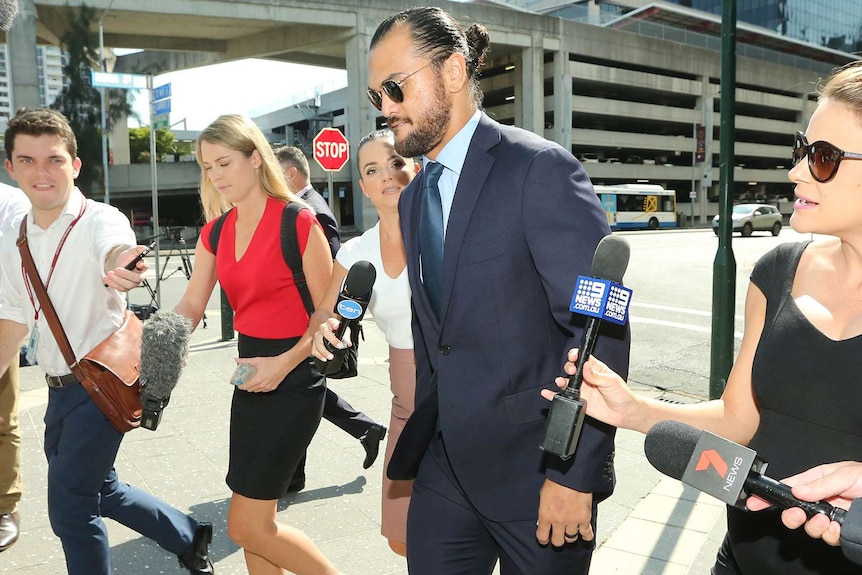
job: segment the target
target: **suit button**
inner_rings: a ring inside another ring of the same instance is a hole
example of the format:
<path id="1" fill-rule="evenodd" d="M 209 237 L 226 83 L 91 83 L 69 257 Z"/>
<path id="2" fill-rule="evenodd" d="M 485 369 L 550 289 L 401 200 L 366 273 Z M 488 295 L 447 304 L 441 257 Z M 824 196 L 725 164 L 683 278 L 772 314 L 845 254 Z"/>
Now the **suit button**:
<path id="1" fill-rule="evenodd" d="M 449 354 L 451 351 L 451 347 L 448 345 L 441 345 L 439 349 L 440 351 L 444 356 Z"/>

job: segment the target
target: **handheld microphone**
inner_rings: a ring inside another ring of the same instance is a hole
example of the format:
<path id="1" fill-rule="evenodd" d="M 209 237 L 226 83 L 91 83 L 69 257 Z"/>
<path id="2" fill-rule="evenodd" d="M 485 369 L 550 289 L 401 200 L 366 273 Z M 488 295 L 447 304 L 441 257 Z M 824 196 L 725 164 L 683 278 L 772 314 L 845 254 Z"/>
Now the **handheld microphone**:
<path id="1" fill-rule="evenodd" d="M 847 512 L 824 501 L 812 502 L 804 501 L 793 496 L 789 486 L 764 475 L 767 465 L 753 450 L 706 431 L 702 431 L 681 422 L 668 420 L 656 423 L 647 433 L 644 445 L 645 454 L 650 463 L 660 472 L 721 500 L 728 504 L 742 508 L 746 499 L 752 494 L 782 509 L 800 507 L 809 518 L 821 513 L 841 524 Z"/>
<path id="2" fill-rule="evenodd" d="M 566 388 L 555 396 L 550 409 L 543 442 L 539 448 L 566 461 L 574 454 L 586 412 L 586 402 L 580 398 L 580 390 L 583 380 L 583 369 L 595 346 L 602 320 L 608 320 L 621 325 L 626 324 L 631 291 L 620 285 L 629 261 L 630 249 L 626 240 L 618 236 L 607 235 L 598 243 L 591 267 L 591 277 L 579 276 L 569 310 L 588 316 L 581 342 L 575 374 L 569 378 Z"/>
<path id="3" fill-rule="evenodd" d="M 178 382 L 188 354 L 188 342 L 191 331 L 191 322 L 188 318 L 170 311 L 159 311 L 148 318 L 142 325 L 141 368 L 140 373 L 142 413 L 141 428 L 156 430 L 161 420 L 163 411 L 168 404 L 171 394 Z"/>
<path id="4" fill-rule="evenodd" d="M 340 323 L 334 334 L 339 340 L 343 339 L 348 327 L 355 330 L 363 317 L 371 298 L 373 285 L 376 279 L 376 270 L 370 262 L 361 259 L 351 266 L 345 279 L 334 308 L 335 313 L 340 317 Z M 324 362 L 314 358 L 318 368 L 325 376 L 339 371 L 347 353 L 346 349 L 337 349 L 329 341 L 324 340 L 325 347 L 333 356 L 333 360 Z"/>

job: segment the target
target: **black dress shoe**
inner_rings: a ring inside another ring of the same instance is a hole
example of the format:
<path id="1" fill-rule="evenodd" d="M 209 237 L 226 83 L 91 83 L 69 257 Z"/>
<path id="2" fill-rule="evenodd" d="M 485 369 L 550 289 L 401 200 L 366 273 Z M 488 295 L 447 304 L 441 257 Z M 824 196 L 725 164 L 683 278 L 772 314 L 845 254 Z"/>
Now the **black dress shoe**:
<path id="1" fill-rule="evenodd" d="M 179 562 L 181 566 L 188 570 L 194 575 L 209 575 L 214 574 L 214 567 L 208 555 L 208 547 L 212 540 L 213 531 L 211 523 L 199 523 L 198 527 L 196 528 L 192 543 L 188 549 L 183 554 L 178 556 Z"/>
<path id="2" fill-rule="evenodd" d="M 366 452 L 366 456 L 362 468 L 367 469 L 372 466 L 378 455 L 380 443 L 386 435 L 387 428 L 378 424 L 373 424 L 366 433 L 360 440 L 361 443 Z"/>
<path id="3" fill-rule="evenodd" d="M 0 515 L 0 552 L 4 551 L 16 543 L 19 537 L 19 516 L 17 512 Z"/>

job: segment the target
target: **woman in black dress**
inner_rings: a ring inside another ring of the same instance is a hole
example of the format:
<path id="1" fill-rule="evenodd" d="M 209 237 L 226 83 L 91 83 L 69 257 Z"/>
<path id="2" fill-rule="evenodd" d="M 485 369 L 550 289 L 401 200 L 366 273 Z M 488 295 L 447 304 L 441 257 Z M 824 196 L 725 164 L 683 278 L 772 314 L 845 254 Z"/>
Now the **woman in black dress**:
<path id="1" fill-rule="evenodd" d="M 659 420 L 677 420 L 751 447 L 769 463 L 769 476 L 786 477 L 823 463 L 842 460 L 862 460 L 862 389 L 857 382 L 862 368 L 862 160 L 862 91 L 862 63 L 857 62 L 837 70 L 822 87 L 820 102 L 805 133 L 796 133 L 793 149 L 794 167 L 788 172 L 797 193 L 790 225 L 798 232 L 831 235 L 817 241 L 780 245 L 762 258 L 753 270 L 746 300 L 744 333 L 740 350 L 721 399 L 694 405 L 672 405 L 634 395 L 619 377 L 597 359 L 587 361 L 582 392 L 589 415 L 613 425 L 646 432 Z M 728 532 L 712 571 L 713 575 L 837 575 L 861 572 L 839 550 L 782 525 L 780 510 L 749 511 L 728 507 Z M 572 362 L 566 364 L 567 373 L 574 373 Z"/>
<path id="2" fill-rule="evenodd" d="M 224 115 L 201 132 L 197 144 L 197 159 L 202 169 L 201 198 L 208 221 L 202 231 L 195 250 L 195 267 L 185 294 L 175 310 L 198 324 L 217 279 L 235 311 L 234 326 L 240 333 L 238 342 L 239 364 L 247 370 L 234 384 L 230 428 L 230 454 L 227 481 L 232 493 L 228 517 L 228 534 L 243 549 L 250 575 L 276 575 L 288 570 L 299 575 L 335 575 L 339 573 L 303 532 L 276 521 L 277 504 L 319 424 L 323 407 L 325 381 L 309 357 L 312 335 L 308 330 L 309 316 L 283 252 L 281 228 L 287 202 L 300 202 L 287 188 L 273 151 L 258 127 L 240 115 Z M 323 297 L 332 269 L 331 253 L 322 230 L 311 210 L 301 209 L 285 233 L 294 234 L 310 296 L 317 302 Z M 223 222 L 217 236 L 212 230 L 217 221 Z"/>

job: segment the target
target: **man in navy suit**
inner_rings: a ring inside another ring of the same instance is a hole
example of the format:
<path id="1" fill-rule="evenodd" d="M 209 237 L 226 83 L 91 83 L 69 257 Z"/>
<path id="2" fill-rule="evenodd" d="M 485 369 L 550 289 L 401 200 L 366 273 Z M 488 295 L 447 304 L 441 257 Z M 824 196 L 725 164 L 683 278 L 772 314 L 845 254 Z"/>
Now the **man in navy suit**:
<path id="1" fill-rule="evenodd" d="M 403 11 L 380 24 L 370 44 L 368 97 L 395 133 L 397 152 L 403 156 L 424 155 L 425 169 L 402 194 L 399 207 L 414 309 L 413 327 L 417 369 L 417 408 L 399 442 L 387 473 L 404 478 L 417 474 L 408 519 L 408 564 L 411 575 L 490 574 L 499 559 L 502 574 L 588 573 L 593 547 L 597 502 L 609 496 L 613 488 L 614 429 L 587 418 L 575 455 L 565 462 L 541 453 L 548 404 L 540 395 L 541 388 L 555 389 L 554 377 L 561 374 L 565 351 L 579 345 L 584 320 L 567 311 L 578 275 L 588 275 L 598 240 L 610 233 L 605 215 L 584 170 L 568 151 L 527 131 L 498 124 L 480 110 L 482 96 L 477 77 L 490 39 L 483 26 L 473 25 L 465 32 L 450 15 L 438 8 L 428 7 Z M 628 372 L 628 329 L 605 330 L 594 353 L 622 373 Z"/>

